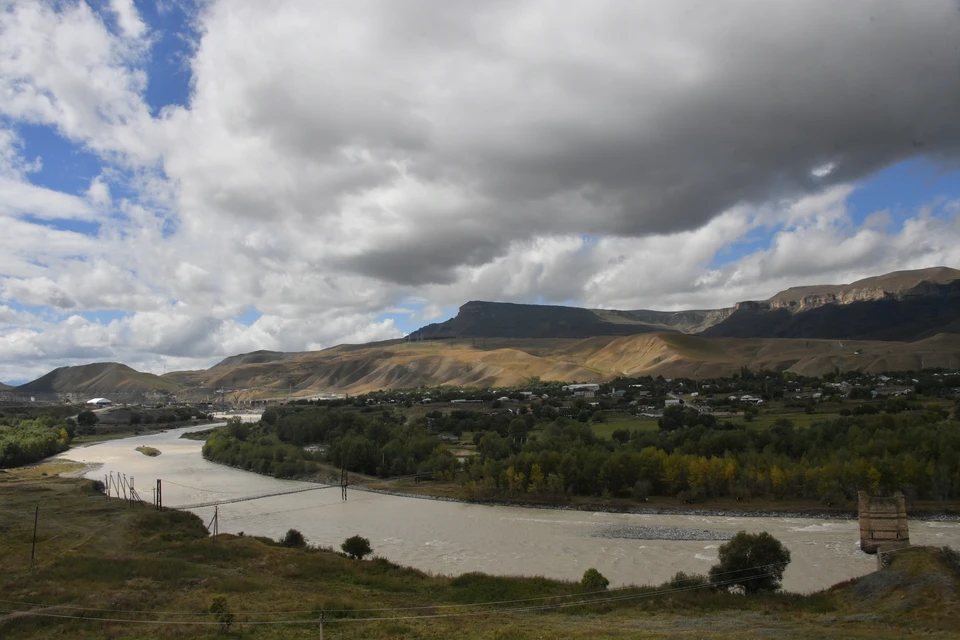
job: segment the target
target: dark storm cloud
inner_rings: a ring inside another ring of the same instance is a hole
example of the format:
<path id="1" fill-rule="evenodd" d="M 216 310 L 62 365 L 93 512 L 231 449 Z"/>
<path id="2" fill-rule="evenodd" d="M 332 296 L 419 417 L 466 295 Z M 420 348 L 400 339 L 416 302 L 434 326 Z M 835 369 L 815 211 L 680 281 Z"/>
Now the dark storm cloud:
<path id="1" fill-rule="evenodd" d="M 244 56 L 254 49 L 234 32 L 214 26 L 228 8 L 213 11 L 200 58 L 210 52 L 220 73 L 232 63 L 238 68 L 228 123 L 253 140 L 269 140 L 271 157 L 291 164 L 269 184 L 245 183 L 234 198 L 217 182 L 219 202 L 256 202 L 254 216 L 271 217 L 293 211 L 323 220 L 363 217 L 343 202 L 380 198 L 399 172 L 422 189 L 461 190 L 462 198 L 447 206 L 397 206 L 399 235 L 363 239 L 333 262 L 358 273 L 401 284 L 452 282 L 457 267 L 495 259 L 514 241 L 554 234 L 581 233 L 638 236 L 697 228 L 737 203 L 759 204 L 858 179 L 882 167 L 919 154 L 950 161 L 960 146 L 960 13 L 954 0 L 901 3 L 883 1 L 727 2 L 384 2 L 369 1 L 347 4 L 302 3 L 299 22 L 247 15 L 263 42 L 285 42 L 266 62 Z M 195 105 L 202 108 L 210 80 L 200 80 Z M 811 170 L 828 164 L 834 170 L 818 178 Z"/>

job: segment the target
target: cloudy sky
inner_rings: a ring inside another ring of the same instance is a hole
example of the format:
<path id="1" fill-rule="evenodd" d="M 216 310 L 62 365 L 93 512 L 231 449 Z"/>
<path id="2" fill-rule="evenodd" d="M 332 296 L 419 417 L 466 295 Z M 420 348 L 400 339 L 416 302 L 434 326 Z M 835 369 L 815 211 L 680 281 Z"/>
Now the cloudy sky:
<path id="1" fill-rule="evenodd" d="M 791 285 L 848 281 L 897 269 L 960 264 L 960 3 L 954 0 L 757 1 L 491 0 L 211 1 L 161 0 L 0 0 L 0 381 L 21 382 L 62 365 L 109 360 L 156 372 L 207 366 L 227 355 L 259 349 L 301 350 L 398 337 L 427 322 L 445 319 L 469 299 L 521 301 L 615 308 L 712 308 L 770 295 Z"/>

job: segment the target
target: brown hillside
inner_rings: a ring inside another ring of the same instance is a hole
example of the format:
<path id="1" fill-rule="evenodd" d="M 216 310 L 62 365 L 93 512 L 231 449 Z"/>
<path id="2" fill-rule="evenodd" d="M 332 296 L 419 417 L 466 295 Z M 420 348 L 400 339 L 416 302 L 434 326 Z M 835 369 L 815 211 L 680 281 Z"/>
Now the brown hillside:
<path id="1" fill-rule="evenodd" d="M 287 359 L 178 374 L 181 380 L 191 379 L 208 393 L 219 386 L 247 390 L 246 397 L 269 397 L 312 394 L 320 391 L 361 392 L 382 389 L 440 385 L 475 386 L 515 386 L 532 376 L 555 381 L 605 381 L 620 376 L 662 375 L 701 378 L 732 375 L 744 366 L 789 371 L 812 375 L 841 370 L 861 369 L 872 372 L 940 367 L 960 369 L 960 335 L 945 334 L 916 343 L 787 339 L 706 338 L 676 333 L 658 333 L 616 337 L 612 336 L 578 339 L 498 339 L 404 343 L 400 342 L 368 346 L 337 347 L 323 351 L 294 354 Z"/>
<path id="2" fill-rule="evenodd" d="M 797 303 L 807 296 L 842 295 L 864 290 L 882 290 L 889 293 L 900 293 L 913 288 L 924 282 L 934 282 L 938 284 L 946 284 L 960 279 L 960 270 L 940 266 L 926 269 L 898 271 L 859 280 L 848 284 L 832 285 L 817 285 L 793 287 L 778 293 L 771 297 L 768 301 L 782 304 Z"/>
<path id="3" fill-rule="evenodd" d="M 118 391 L 131 393 L 174 392 L 180 388 L 178 384 L 155 375 L 137 371 L 126 365 L 118 363 L 95 363 L 86 365 L 59 368 L 33 381 L 17 387 L 17 391 L 35 393 L 72 393 L 105 394 Z"/>

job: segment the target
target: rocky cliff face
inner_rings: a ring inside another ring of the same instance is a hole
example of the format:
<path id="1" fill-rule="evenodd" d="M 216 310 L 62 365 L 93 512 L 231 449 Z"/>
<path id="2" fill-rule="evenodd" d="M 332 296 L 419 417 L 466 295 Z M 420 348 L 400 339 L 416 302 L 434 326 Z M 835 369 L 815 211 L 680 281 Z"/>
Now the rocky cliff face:
<path id="1" fill-rule="evenodd" d="M 429 325 L 411 334 L 413 340 L 492 337 L 505 338 L 576 338 L 629 335 L 660 331 L 732 337 L 784 337 L 863 338 L 911 340 L 948 330 L 956 322 L 960 327 L 960 317 L 954 318 L 953 306 L 960 308 L 960 301 L 947 302 L 960 294 L 960 271 L 939 267 L 932 269 L 896 272 L 843 285 L 819 285 L 787 289 L 766 300 L 740 302 L 729 308 L 709 310 L 658 311 L 652 310 L 612 310 L 474 301 L 464 304 L 456 317 L 443 323 Z"/>
<path id="2" fill-rule="evenodd" d="M 884 286 L 848 287 L 833 291 L 786 297 L 782 293 L 767 301 L 738 303 L 729 318 L 704 330 L 701 335 L 713 337 L 764 338 L 805 338 L 916 341 L 942 333 L 960 332 L 960 279 L 943 284 L 933 281 L 924 281 L 907 288 L 891 290 Z"/>

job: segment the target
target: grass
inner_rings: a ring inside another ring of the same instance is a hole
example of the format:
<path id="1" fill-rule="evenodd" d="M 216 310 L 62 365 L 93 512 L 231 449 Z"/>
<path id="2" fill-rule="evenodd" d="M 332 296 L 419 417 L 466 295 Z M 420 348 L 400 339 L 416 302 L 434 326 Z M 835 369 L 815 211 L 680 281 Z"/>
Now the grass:
<path id="1" fill-rule="evenodd" d="M 752 421 L 746 422 L 742 416 L 736 416 L 728 418 L 717 418 L 720 420 L 729 420 L 735 424 L 745 424 L 748 428 L 761 429 L 767 429 L 773 426 L 777 420 L 782 419 L 790 420 L 793 424 L 795 428 L 805 428 L 811 426 L 816 422 L 830 420 L 839 417 L 839 414 L 826 414 L 822 413 L 808 414 L 801 412 L 762 412 L 756 415 Z"/>
<path id="2" fill-rule="evenodd" d="M 138 446 L 135 450 L 147 456 L 151 457 L 155 457 L 161 455 L 161 451 L 153 447 L 145 446 Z"/>
<path id="3" fill-rule="evenodd" d="M 659 429 L 657 418 L 638 418 L 630 417 L 625 419 L 619 419 L 602 422 L 592 423 L 591 427 L 595 435 L 600 438 L 610 439 L 614 431 L 623 429 L 632 432 L 637 430 L 642 431 L 655 431 Z"/>
<path id="4" fill-rule="evenodd" d="M 958 621 L 947 587 L 955 588 L 957 578 L 931 554 L 895 560 L 892 570 L 906 572 L 906 606 L 888 609 L 901 592 L 887 589 L 876 602 L 857 602 L 855 582 L 812 596 L 781 594 L 750 597 L 707 591 L 660 593 L 651 587 L 629 591 L 636 598 L 546 611 L 509 612 L 455 617 L 360 621 L 374 616 L 390 618 L 465 611 L 457 607 L 470 603 L 545 598 L 532 603 L 560 602 L 581 591 L 578 584 L 539 578 L 507 578 L 474 573 L 454 578 L 431 575 L 382 560 L 355 561 L 328 550 L 284 548 L 267 539 L 229 535 L 207 536 L 203 523 L 193 514 L 129 506 L 93 493 L 89 481 L 38 476 L 36 469 L 0 473 L 0 607 L 21 613 L 0 614 L 0 635 L 6 639 L 33 638 L 296 638 L 317 636 L 316 621 L 321 610 L 325 611 L 325 635 L 334 638 L 501 639 L 568 638 L 654 638 L 677 637 L 739 638 L 760 633 L 803 638 L 867 637 L 877 640 L 896 638 L 921 627 L 929 638 L 952 638 Z M 143 624 L 135 621 L 210 622 L 204 613 L 214 597 L 223 595 L 236 623 L 223 635 L 217 625 Z M 34 509 L 40 505 L 35 567 L 29 571 Z M 121 620 L 128 622 L 41 617 L 28 612 Z M 244 625 L 252 621 L 289 620 L 294 624 Z M 468 609 L 474 612 L 522 606 L 517 604 Z M 372 612 L 386 607 L 423 608 Z M 938 606 L 925 604 L 932 597 Z"/>

